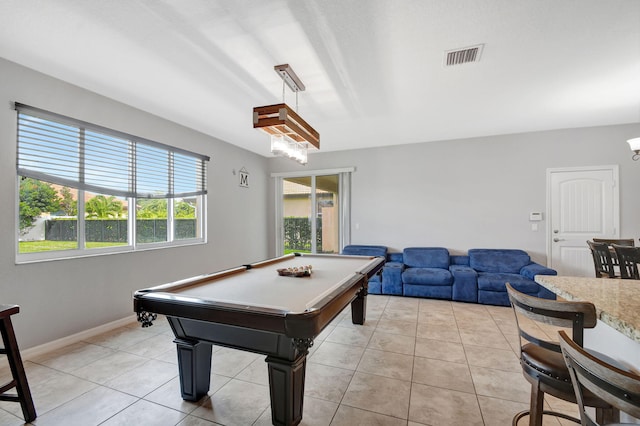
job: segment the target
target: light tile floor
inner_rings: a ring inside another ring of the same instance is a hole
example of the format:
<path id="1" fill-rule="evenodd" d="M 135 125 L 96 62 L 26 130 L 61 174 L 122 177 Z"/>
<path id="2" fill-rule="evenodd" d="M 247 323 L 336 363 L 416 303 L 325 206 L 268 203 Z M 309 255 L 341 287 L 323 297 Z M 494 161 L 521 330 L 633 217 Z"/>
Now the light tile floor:
<path id="1" fill-rule="evenodd" d="M 370 295 L 368 299 L 367 320 L 364 326 L 351 325 L 349 307 L 317 337 L 308 357 L 304 407 L 303 425 L 341 425 L 470 426 L 475 425 L 508 426 L 514 414 L 527 408 L 530 389 L 521 372 L 517 357 L 517 333 L 511 308 L 422 299 Z M 214 346 L 211 387 L 207 397 L 196 403 L 181 400 L 173 335 L 163 318 L 145 329 L 133 324 L 60 349 L 26 362 L 25 366 L 38 414 L 37 426 L 146 425 L 204 426 L 209 425 L 271 425 L 267 370 L 264 356 Z M 19 404 L 0 401 L 0 426 L 23 425 Z M 548 397 L 547 402 L 554 409 L 576 414 L 575 406 Z M 8 376 L 6 364 L 0 364 L 0 381 Z M 562 425 L 556 419 L 548 418 L 544 425 Z"/>

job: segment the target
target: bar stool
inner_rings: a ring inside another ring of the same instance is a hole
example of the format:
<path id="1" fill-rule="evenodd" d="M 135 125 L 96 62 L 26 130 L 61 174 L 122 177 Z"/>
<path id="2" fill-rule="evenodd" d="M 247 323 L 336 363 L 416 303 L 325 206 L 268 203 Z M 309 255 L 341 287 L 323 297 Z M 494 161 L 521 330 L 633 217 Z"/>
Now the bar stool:
<path id="1" fill-rule="evenodd" d="M 579 407 L 582 425 L 587 426 L 599 426 L 585 410 L 584 396 L 586 392 L 591 392 L 618 409 L 640 419 L 640 376 L 620 369 L 587 352 L 573 341 L 564 331 L 559 331 L 560 345 L 565 361 L 570 373 Z"/>
<path id="2" fill-rule="evenodd" d="M 543 415 L 549 415 L 580 423 L 580 420 L 562 413 L 544 410 L 544 395 L 548 394 L 566 401 L 577 403 L 569 371 L 564 361 L 559 344 L 545 336 L 536 335 L 531 329 L 526 328 L 527 323 L 518 319 L 522 317 L 544 326 L 550 325 L 572 329 L 573 340 L 578 344 L 583 345 L 584 328 L 592 328 L 596 326 L 597 320 L 595 306 L 588 302 L 562 301 L 544 299 L 520 293 L 507 282 L 506 287 L 516 319 L 520 338 L 525 340 L 520 344 L 520 361 L 525 379 L 531 383 L 530 408 L 515 415 L 511 426 L 517 426 L 520 419 L 529 416 L 529 426 L 542 426 Z M 598 421 L 612 422 L 619 420 L 619 411 L 589 392 L 585 397 L 585 404 L 596 409 Z"/>
<path id="3" fill-rule="evenodd" d="M 0 354 L 6 355 L 8 360 L 13 379 L 7 383 L 0 385 L 0 401 L 20 402 L 25 421 L 30 422 L 36 419 L 36 413 L 24 368 L 19 351 L 10 316 L 19 313 L 19 305 L 12 305 L 0 304 L 0 332 L 3 340 L 4 348 L 0 348 Z M 17 394 L 7 394 L 7 390 L 16 389 Z"/>

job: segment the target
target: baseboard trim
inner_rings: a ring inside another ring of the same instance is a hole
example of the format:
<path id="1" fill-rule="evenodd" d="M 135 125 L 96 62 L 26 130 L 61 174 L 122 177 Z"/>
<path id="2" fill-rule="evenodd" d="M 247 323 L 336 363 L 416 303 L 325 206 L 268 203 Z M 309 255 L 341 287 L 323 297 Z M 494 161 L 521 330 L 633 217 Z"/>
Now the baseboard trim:
<path id="1" fill-rule="evenodd" d="M 31 360 L 44 354 L 87 339 L 112 330 L 131 324 L 136 322 L 136 316 L 133 315 L 86 330 L 40 345 L 19 351 L 23 360 Z"/>

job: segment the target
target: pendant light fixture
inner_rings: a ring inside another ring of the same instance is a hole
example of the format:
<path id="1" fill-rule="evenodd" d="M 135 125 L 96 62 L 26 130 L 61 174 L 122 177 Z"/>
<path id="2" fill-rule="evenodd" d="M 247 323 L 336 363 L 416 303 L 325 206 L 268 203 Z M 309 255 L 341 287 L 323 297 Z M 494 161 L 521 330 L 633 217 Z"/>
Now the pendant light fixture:
<path id="1" fill-rule="evenodd" d="M 296 93 L 296 110 L 298 92 L 306 90 L 304 85 L 288 64 L 274 66 L 275 71 L 283 78 L 283 103 L 253 108 L 253 127 L 267 133 L 271 138 L 271 152 L 276 155 L 292 158 L 301 164 L 307 164 L 307 149 L 320 149 L 320 137 L 318 132 L 284 102 L 285 84 Z"/>

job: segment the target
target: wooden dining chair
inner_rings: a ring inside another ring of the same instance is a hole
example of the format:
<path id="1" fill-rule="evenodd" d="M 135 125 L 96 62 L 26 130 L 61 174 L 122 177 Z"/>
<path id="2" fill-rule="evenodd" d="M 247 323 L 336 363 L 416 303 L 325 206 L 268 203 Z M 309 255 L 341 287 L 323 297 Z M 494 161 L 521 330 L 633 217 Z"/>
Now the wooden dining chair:
<path id="1" fill-rule="evenodd" d="M 549 300 L 527 295 L 516 290 L 507 282 L 506 288 L 514 312 L 520 338 L 520 362 L 524 377 L 531 385 L 530 408 L 513 416 L 512 426 L 517 426 L 520 419 L 529 416 L 529 426 L 541 426 L 545 414 L 580 423 L 579 419 L 574 418 L 563 413 L 544 410 L 544 396 L 548 394 L 565 401 L 577 403 L 569 371 L 564 361 L 559 344 L 547 335 L 539 332 L 542 328 L 529 326 L 533 322 L 546 328 L 550 325 L 572 329 L 572 338 L 580 345 L 583 345 L 584 328 L 594 328 L 597 323 L 596 308 L 591 302 Z M 619 411 L 590 393 L 585 395 L 585 404 L 591 407 L 596 407 L 596 415 L 599 420 L 612 422 L 619 420 Z"/>
<path id="2" fill-rule="evenodd" d="M 602 425 L 592 418 L 585 409 L 585 397 L 587 393 L 596 395 L 620 411 L 624 412 L 640 419 L 640 376 L 631 372 L 621 370 L 588 352 L 575 342 L 563 331 L 559 331 L 559 343 L 572 380 L 581 419 L 581 425 L 586 426 L 600 426 Z"/>
<path id="3" fill-rule="evenodd" d="M 631 247 L 613 244 L 613 246 L 619 263 L 620 271 L 620 277 L 623 279 L 629 279 L 640 280 L 639 268 L 640 262 L 640 247 Z"/>
<path id="4" fill-rule="evenodd" d="M 593 238 L 592 240 L 595 242 L 605 243 L 609 245 L 618 244 L 616 245 L 629 246 L 634 247 L 635 245 L 634 239 L 630 238 L 631 239 L 611 239 Z"/>
<path id="5" fill-rule="evenodd" d="M 595 275 L 598 278 L 620 278 L 616 273 L 614 266 L 615 263 L 612 257 L 612 254 L 608 244 L 602 242 L 586 241 L 591 251 L 594 263 Z"/>

